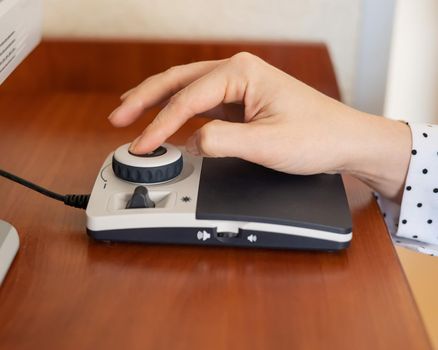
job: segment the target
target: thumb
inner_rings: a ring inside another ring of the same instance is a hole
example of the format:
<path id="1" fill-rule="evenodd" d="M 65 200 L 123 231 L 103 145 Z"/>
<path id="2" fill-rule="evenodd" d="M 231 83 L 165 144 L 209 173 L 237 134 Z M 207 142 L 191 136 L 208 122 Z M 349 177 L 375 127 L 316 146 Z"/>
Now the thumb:
<path id="1" fill-rule="evenodd" d="M 230 122 L 219 120 L 213 120 L 199 129 L 187 140 L 186 147 L 187 151 L 193 155 L 209 157 L 236 157 L 246 159 L 253 143 L 251 139 L 255 138 L 251 134 L 252 128 L 250 124 Z"/>

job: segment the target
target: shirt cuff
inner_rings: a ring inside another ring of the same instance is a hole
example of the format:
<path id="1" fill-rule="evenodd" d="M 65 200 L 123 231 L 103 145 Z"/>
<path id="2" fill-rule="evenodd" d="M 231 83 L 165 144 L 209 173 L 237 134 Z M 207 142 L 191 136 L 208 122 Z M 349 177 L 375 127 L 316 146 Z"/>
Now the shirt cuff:
<path id="1" fill-rule="evenodd" d="M 389 231 L 393 239 L 394 243 L 422 253 L 438 256 L 438 125 L 424 124 L 409 124 L 412 136 L 412 145 L 411 158 L 402 199 L 401 207 L 381 196 L 376 195 L 377 202 L 381 209 Z"/>

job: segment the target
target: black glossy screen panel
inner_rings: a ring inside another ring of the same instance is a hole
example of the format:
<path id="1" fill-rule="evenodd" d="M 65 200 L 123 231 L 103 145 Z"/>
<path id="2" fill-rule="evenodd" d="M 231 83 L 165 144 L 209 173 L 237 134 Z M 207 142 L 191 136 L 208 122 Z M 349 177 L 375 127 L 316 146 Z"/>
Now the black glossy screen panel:
<path id="1" fill-rule="evenodd" d="M 324 174 L 308 176 L 298 176 L 277 172 L 258 165 L 234 158 L 219 158 L 215 159 L 205 158 L 203 162 L 197 203 L 196 218 L 201 219 L 243 221 L 289 225 L 315 229 L 344 234 L 351 232 L 351 217 L 342 180 L 339 175 L 330 175 Z"/>

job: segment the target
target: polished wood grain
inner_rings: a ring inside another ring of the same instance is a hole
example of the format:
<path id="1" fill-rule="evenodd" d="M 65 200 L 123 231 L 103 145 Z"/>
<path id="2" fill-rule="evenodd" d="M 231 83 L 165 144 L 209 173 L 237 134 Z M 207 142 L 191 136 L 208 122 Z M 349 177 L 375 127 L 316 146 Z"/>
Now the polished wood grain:
<path id="1" fill-rule="evenodd" d="M 352 177 L 344 177 L 353 218 L 354 238 L 350 249 L 339 253 L 210 248 L 132 244 L 106 244 L 93 241 L 85 234 L 85 213 L 58 203 L 0 178 L 0 217 L 16 225 L 21 239 L 21 249 L 0 291 L 0 349 L 322 349 L 429 349 L 430 345 L 416 306 L 379 211 L 369 189 Z M 133 139 L 156 111 L 152 111 L 133 126 L 123 129 L 113 129 L 105 118 L 117 104 L 119 92 L 134 80 L 139 81 L 145 77 L 134 75 L 142 72 L 133 51 L 146 52 L 140 43 L 89 43 L 83 44 L 83 52 L 101 57 L 100 47 L 108 54 L 108 44 L 114 49 L 112 60 L 122 62 L 127 76 L 108 77 L 108 89 L 98 78 L 112 74 L 110 64 L 97 65 L 92 55 L 83 63 L 86 69 L 94 68 L 84 83 L 67 70 L 80 70 L 75 57 L 65 56 L 62 63 L 56 53 L 48 62 L 39 60 L 72 45 L 77 52 L 82 52 L 81 43 L 50 43 L 42 46 L 0 92 L 0 166 L 49 188 L 64 193 L 85 193 L 90 191 L 103 158 L 119 145 Z M 316 45 L 283 44 L 274 50 L 278 54 L 271 57 L 263 45 L 255 47 L 273 61 L 281 59 L 281 49 L 293 56 L 294 67 L 288 67 L 318 89 L 338 94 L 332 70 L 320 72 L 330 65 L 325 47 Z M 145 48 L 155 45 L 164 48 L 159 57 L 150 55 L 141 59 L 145 66 L 152 67 L 176 64 L 191 56 L 195 44 L 170 46 L 180 48 L 166 51 L 166 44 L 147 44 Z M 170 141 L 179 144 L 206 120 L 190 120 Z M 240 46 L 221 46 L 202 54 L 207 58 L 223 57 Z M 50 74 L 35 83 L 29 73 L 40 75 L 39 68 Z M 52 68 L 62 76 L 52 77 Z M 124 49 L 130 58 L 123 58 Z M 322 81 L 311 80 L 318 75 Z M 203 52 L 201 43 L 197 52 Z"/>
<path id="2" fill-rule="evenodd" d="M 308 83 L 328 95 L 340 99 L 339 91 L 327 48 L 323 44 L 313 43 L 285 43 L 187 42 L 147 42 L 45 41 L 32 55 L 31 59 L 15 71 L 13 79 L 8 80 L 1 89 L 5 91 L 24 92 L 40 92 L 44 90 L 54 91 L 65 90 L 82 92 L 87 91 L 112 92 L 121 93 L 139 83 L 146 77 L 163 71 L 172 66 L 203 60 L 222 59 L 230 57 L 238 52 L 245 51 L 255 54 L 288 73 Z"/>

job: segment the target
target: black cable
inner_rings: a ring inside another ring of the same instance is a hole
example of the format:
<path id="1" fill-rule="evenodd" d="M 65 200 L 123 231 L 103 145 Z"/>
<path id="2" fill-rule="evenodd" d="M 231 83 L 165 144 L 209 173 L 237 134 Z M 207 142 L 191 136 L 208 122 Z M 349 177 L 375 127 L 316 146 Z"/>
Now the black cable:
<path id="1" fill-rule="evenodd" d="M 8 179 L 42 194 L 46 196 L 56 200 L 61 201 L 66 205 L 82 209 L 86 209 L 90 196 L 89 194 L 72 194 L 62 195 L 49 190 L 26 180 L 8 172 L 0 169 L 0 175 Z"/>

